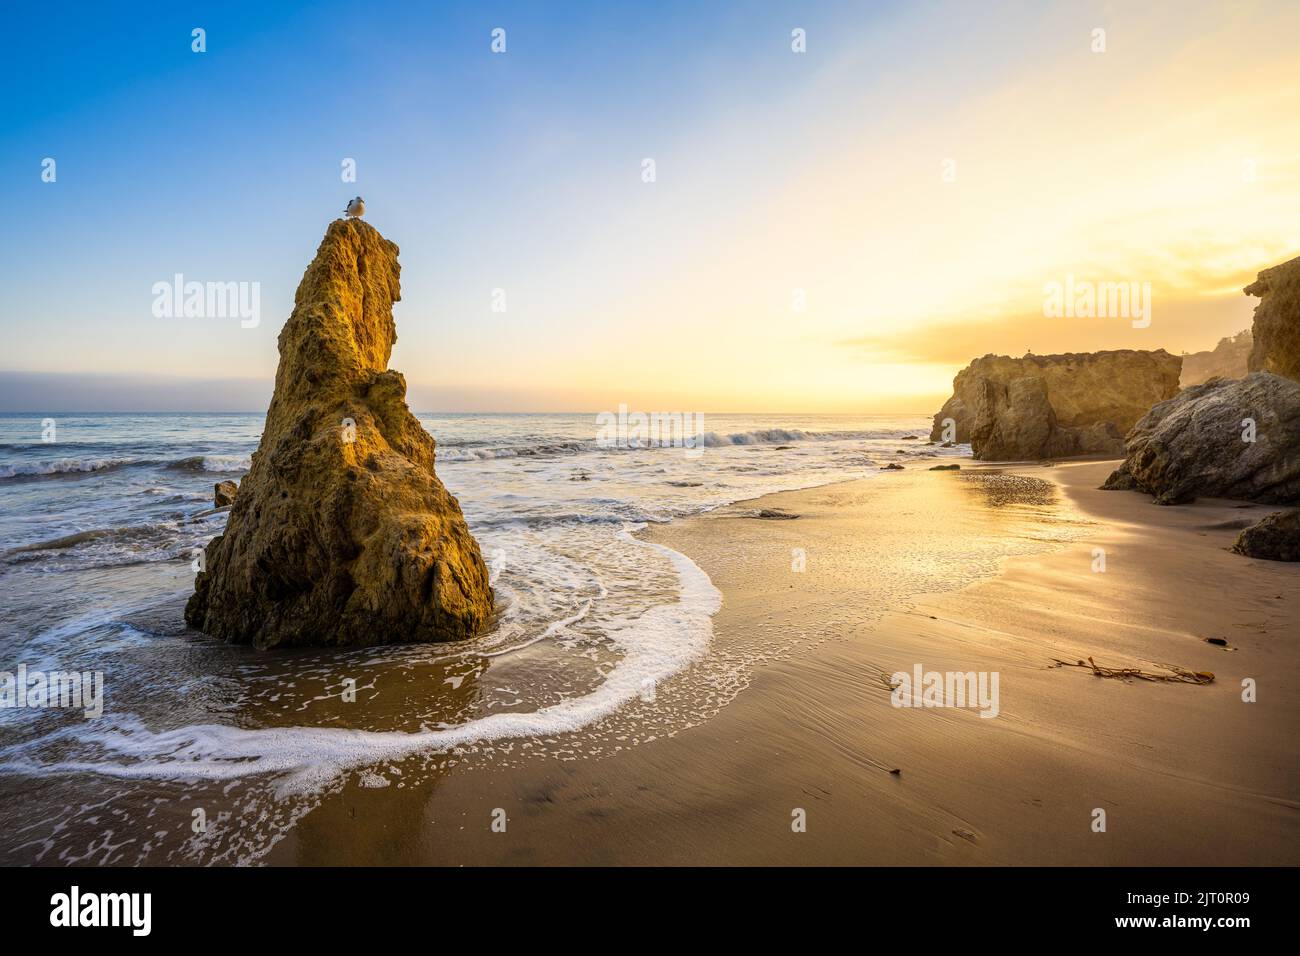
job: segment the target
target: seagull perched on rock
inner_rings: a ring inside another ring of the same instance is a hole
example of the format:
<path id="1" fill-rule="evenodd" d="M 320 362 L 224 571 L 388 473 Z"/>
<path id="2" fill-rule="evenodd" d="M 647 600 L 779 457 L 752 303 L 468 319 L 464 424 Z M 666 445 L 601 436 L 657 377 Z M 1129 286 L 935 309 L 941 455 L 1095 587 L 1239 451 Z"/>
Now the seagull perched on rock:
<path id="1" fill-rule="evenodd" d="M 362 197 L 358 196 L 348 202 L 345 211 L 345 215 L 350 218 L 359 218 L 363 216 L 365 211 L 364 201 Z"/>

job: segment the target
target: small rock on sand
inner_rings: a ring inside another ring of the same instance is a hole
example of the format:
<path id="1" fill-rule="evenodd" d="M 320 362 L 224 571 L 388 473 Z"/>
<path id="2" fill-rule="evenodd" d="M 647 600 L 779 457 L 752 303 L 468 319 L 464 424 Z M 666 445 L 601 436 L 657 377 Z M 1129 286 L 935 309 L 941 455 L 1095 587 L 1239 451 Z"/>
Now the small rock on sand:
<path id="1" fill-rule="evenodd" d="M 1233 552 L 1255 558 L 1278 561 L 1300 561 L 1300 507 L 1273 513 L 1241 532 L 1232 547 Z"/>

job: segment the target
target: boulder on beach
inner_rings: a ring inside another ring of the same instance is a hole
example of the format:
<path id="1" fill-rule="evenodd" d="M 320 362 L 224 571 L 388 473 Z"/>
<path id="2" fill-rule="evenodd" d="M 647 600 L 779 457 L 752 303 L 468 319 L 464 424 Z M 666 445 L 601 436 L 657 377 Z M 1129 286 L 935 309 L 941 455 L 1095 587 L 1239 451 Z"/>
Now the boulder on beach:
<path id="1" fill-rule="evenodd" d="M 1250 371 L 1265 371 L 1300 381 L 1300 256 L 1287 262 L 1261 271 L 1255 282 L 1245 287 L 1244 292 L 1261 300 L 1255 309 L 1253 327 L 1253 343 L 1248 366 Z"/>
<path id="2" fill-rule="evenodd" d="M 238 484 L 232 480 L 224 480 L 214 485 L 214 506 L 218 508 L 232 506 L 238 491 Z"/>
<path id="3" fill-rule="evenodd" d="M 209 544 L 184 616 L 190 625 L 217 638 L 264 648 L 304 645 L 360 645 L 453 640 L 469 637 L 491 620 L 494 604 L 487 569 L 457 502 L 435 475 L 435 443 L 407 408 L 404 376 L 387 368 L 396 333 L 391 306 L 400 299 L 398 247 L 365 222 L 351 219 L 332 222 L 297 290 L 294 310 L 279 336 L 280 363 L 261 441 L 235 498 L 225 531 Z"/>
<path id="4" fill-rule="evenodd" d="M 1178 393 L 1181 359 L 1164 351 L 1119 350 L 1090 353 L 1014 357 L 987 355 L 974 361 L 954 378 L 954 394 L 934 418 L 930 441 L 970 442 L 974 457 L 981 460 L 1032 460 L 1094 454 L 1123 455 L 1123 435 L 1151 406 Z"/>
<path id="5" fill-rule="evenodd" d="M 1154 496 L 1158 504 L 1182 504 L 1201 496 L 1231 498 L 1283 505 L 1300 499 L 1300 382 L 1265 372 L 1255 372 L 1240 380 L 1217 379 L 1186 389 L 1175 397 L 1157 405 L 1135 425 L 1126 438 L 1127 456 L 1121 467 L 1111 474 L 1102 487 L 1108 490 L 1138 490 Z"/>
<path id="6" fill-rule="evenodd" d="M 1232 548 L 1234 552 L 1251 557 L 1279 561 L 1300 561 L 1300 507 L 1287 510 L 1275 512 L 1242 531 L 1238 536 Z"/>

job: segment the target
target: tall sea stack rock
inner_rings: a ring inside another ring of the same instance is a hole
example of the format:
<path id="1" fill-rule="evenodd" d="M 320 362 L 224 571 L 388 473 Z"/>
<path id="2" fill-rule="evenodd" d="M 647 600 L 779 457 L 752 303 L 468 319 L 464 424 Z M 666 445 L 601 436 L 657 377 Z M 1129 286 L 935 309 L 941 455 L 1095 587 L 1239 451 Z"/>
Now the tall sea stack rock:
<path id="1" fill-rule="evenodd" d="M 264 648 L 303 645 L 363 645 L 454 640 L 470 636 L 491 619 L 494 604 L 487 569 L 458 504 L 434 474 L 435 444 L 406 406 L 404 376 L 387 368 L 396 333 L 391 306 L 400 299 L 398 247 L 365 222 L 353 219 L 333 221 L 299 286 L 292 315 L 279 335 L 280 364 L 261 442 L 235 499 L 224 534 L 210 542 L 184 617 L 190 625 L 217 638 Z"/>
<path id="2" fill-rule="evenodd" d="M 1300 381 L 1300 256 L 1285 263 L 1260 271 L 1256 281 L 1242 290 L 1248 295 L 1261 297 L 1260 303 L 1256 306 L 1253 325 L 1253 345 L 1249 360 L 1249 371 L 1265 371 Z"/>
<path id="3" fill-rule="evenodd" d="M 945 420 L 952 420 L 952 441 L 971 444 L 974 457 L 983 460 L 1022 460 L 1092 454 L 1123 455 L 1123 434 L 1154 405 L 1178 393 L 1181 359 L 1162 351 L 1117 350 L 1086 353 L 1014 357 L 987 355 L 974 361 L 954 378 L 954 393 L 934 419 L 931 441 L 946 440 Z"/>

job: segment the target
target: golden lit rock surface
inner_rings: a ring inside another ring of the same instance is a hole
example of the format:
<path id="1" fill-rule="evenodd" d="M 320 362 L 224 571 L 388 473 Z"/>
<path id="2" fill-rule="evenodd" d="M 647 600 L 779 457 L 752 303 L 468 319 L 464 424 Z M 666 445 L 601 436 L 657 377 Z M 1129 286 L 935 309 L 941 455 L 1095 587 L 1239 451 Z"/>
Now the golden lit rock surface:
<path id="1" fill-rule="evenodd" d="M 455 498 L 448 493 L 434 472 L 435 444 L 406 406 L 404 376 L 386 367 L 397 335 L 391 305 L 400 299 L 398 247 L 364 221 L 333 221 L 297 290 L 294 311 L 279 336 L 280 363 L 260 445 L 240 486 L 224 533 L 210 543 L 185 614 L 188 624 L 217 638 L 264 648 L 300 645 L 363 645 L 454 640 L 470 636 L 490 621 L 494 606 L 487 569 Z"/>
<path id="2" fill-rule="evenodd" d="M 1257 280 L 1243 290 L 1247 294 L 1261 299 L 1255 310 L 1253 326 L 1253 346 L 1249 361 L 1249 371 L 1265 371 L 1300 381 L 1300 256 L 1287 262 L 1262 271 L 1258 275 Z"/>
<path id="3" fill-rule="evenodd" d="M 1182 359 L 1162 351 L 1117 350 L 1053 355 L 1028 355 L 1018 358 L 990 354 L 974 360 L 954 378 L 954 394 L 935 417 L 931 440 L 944 441 L 944 419 L 953 419 L 957 443 L 971 442 L 974 457 L 984 460 L 1019 460 L 1092 454 L 1124 454 L 1123 436 L 1153 405 L 1177 395 Z"/>

